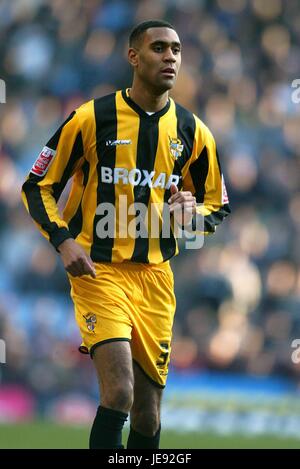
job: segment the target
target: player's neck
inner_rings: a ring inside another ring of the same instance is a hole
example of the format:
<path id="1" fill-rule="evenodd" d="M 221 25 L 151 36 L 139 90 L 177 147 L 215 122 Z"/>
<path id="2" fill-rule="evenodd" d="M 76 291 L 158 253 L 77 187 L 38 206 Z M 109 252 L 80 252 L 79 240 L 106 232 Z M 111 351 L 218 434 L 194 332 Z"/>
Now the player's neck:
<path id="1" fill-rule="evenodd" d="M 132 87 L 129 90 L 129 95 L 132 100 L 141 108 L 147 112 L 158 112 L 166 106 L 168 99 L 168 91 L 167 91 L 160 95 L 156 95 L 155 93 L 148 90 L 142 87 L 137 84 L 133 83 Z"/>

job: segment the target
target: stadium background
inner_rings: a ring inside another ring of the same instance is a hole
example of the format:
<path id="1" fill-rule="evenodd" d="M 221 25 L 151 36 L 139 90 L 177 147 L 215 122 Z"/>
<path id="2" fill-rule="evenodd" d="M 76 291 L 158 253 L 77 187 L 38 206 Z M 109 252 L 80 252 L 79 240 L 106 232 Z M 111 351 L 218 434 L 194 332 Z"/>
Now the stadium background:
<path id="1" fill-rule="evenodd" d="M 212 130 L 218 143 L 232 209 L 231 215 L 199 251 L 183 251 L 173 262 L 178 303 L 174 334 L 171 370 L 163 408 L 163 423 L 166 430 L 162 445 L 171 447 L 272 446 L 300 447 L 299 365 L 292 362 L 292 341 L 300 337 L 300 188 L 300 105 L 292 101 L 292 81 L 300 76 L 300 8 L 298 0 L 139 0 L 134 1 L 112 0 L 1 0 L 0 5 L 0 78 L 6 82 L 6 104 L 0 104 L 0 338 L 6 341 L 6 364 L 0 364 L 0 447 L 71 447 L 86 446 L 89 425 L 97 402 L 97 387 L 91 361 L 77 352 L 79 337 L 75 323 L 66 275 L 54 250 L 37 232 L 20 202 L 20 187 L 40 149 L 67 115 L 84 101 L 131 85 L 131 72 L 126 60 L 128 31 L 139 21 L 159 17 L 174 23 L 183 44 L 183 63 L 173 96 L 179 103 L 197 113 Z"/>

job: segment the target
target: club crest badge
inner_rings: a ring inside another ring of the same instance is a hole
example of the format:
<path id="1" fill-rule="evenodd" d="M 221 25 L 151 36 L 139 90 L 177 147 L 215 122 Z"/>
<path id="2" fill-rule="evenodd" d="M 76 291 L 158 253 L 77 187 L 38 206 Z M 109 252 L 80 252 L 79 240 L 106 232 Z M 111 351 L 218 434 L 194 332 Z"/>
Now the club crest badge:
<path id="1" fill-rule="evenodd" d="M 184 146 L 181 142 L 181 140 L 177 138 L 173 138 L 169 137 L 169 141 L 170 149 L 171 154 L 176 161 L 181 155 L 183 151 L 184 147 Z"/>
<path id="2" fill-rule="evenodd" d="M 82 316 L 84 317 L 86 321 L 87 329 L 92 332 L 94 332 L 95 326 L 95 325 L 97 322 L 96 315 L 92 313 L 88 313 L 85 317 L 85 315 Z"/>

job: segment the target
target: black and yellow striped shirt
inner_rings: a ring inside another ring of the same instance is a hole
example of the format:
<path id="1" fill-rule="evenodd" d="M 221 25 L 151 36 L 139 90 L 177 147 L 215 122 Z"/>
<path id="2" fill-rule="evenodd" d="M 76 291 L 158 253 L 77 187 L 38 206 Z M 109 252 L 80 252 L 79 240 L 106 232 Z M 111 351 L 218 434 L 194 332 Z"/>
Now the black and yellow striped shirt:
<path id="1" fill-rule="evenodd" d="M 168 260 L 178 252 L 177 242 L 172 233 L 166 238 L 161 233 L 156 237 L 125 237 L 117 236 L 122 218 L 120 196 L 126 196 L 127 206 L 142 203 L 146 206 L 167 202 L 170 196 L 170 186 L 173 181 L 180 189 L 192 192 L 201 206 L 196 209 L 204 215 L 204 229 L 206 233 L 214 232 L 216 227 L 230 211 L 214 139 L 208 128 L 194 115 L 170 99 L 161 111 L 149 115 L 133 102 L 125 90 L 85 103 L 73 112 L 57 131 L 40 154 L 22 188 L 22 195 L 25 206 L 43 234 L 56 248 L 67 238 L 74 238 L 90 255 L 93 261 L 120 262 L 127 261 L 157 264 Z M 111 204 L 115 207 L 114 237 L 99 238 L 97 228 L 104 215 L 99 208 L 102 203 Z M 57 202 L 67 182 L 73 176 L 69 197 L 61 217 L 57 206 Z M 129 223 L 135 214 L 131 213 L 125 223 Z"/>

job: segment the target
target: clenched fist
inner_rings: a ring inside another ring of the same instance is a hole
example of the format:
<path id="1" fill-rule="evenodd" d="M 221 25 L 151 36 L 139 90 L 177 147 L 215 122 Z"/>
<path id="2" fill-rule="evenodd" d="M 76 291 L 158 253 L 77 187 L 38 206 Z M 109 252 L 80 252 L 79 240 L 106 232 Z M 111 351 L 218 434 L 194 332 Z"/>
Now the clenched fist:
<path id="1" fill-rule="evenodd" d="M 179 224 L 185 226 L 190 224 L 192 220 L 193 215 L 196 211 L 196 199 L 191 192 L 187 191 L 179 191 L 177 186 L 175 184 L 171 184 L 170 188 L 171 196 L 168 201 L 170 213 L 173 213 L 176 220 Z"/>

